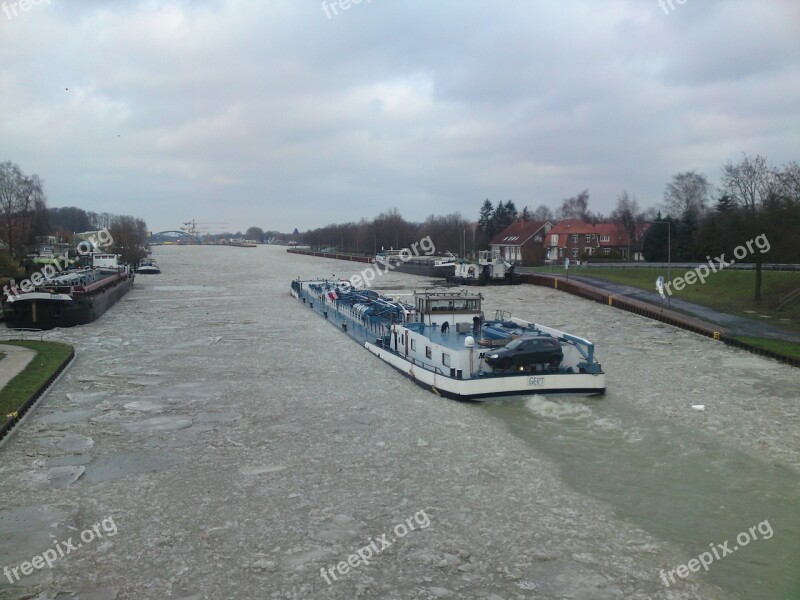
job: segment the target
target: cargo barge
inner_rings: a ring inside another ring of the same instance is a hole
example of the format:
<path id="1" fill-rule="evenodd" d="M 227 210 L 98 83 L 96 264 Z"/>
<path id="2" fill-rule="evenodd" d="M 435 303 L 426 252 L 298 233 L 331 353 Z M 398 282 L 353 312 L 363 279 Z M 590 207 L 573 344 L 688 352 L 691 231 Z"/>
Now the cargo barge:
<path id="1" fill-rule="evenodd" d="M 406 304 L 373 291 L 354 288 L 347 280 L 298 280 L 291 283 L 291 294 L 308 308 L 329 321 L 373 354 L 423 387 L 438 395 L 461 400 L 485 400 L 499 397 L 538 394 L 596 395 L 605 393 L 605 374 L 596 359 L 594 345 L 583 338 L 498 311 L 493 320 L 486 320 L 481 309 L 482 295 L 467 291 L 415 292 L 413 304 Z"/>
<path id="2" fill-rule="evenodd" d="M 127 265 L 120 264 L 117 255 L 93 255 L 93 266 L 68 271 L 46 279 L 38 285 L 29 284 L 29 292 L 12 287 L 3 302 L 3 313 L 6 326 L 13 329 L 34 329 L 45 330 L 60 327 L 69 327 L 91 323 L 102 315 L 132 288 L 135 274 Z"/>

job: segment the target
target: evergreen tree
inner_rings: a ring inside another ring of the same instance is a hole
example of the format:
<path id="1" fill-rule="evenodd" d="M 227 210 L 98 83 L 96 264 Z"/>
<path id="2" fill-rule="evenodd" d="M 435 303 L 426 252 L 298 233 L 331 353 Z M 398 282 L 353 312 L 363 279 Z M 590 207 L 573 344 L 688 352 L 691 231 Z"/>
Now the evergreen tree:
<path id="1" fill-rule="evenodd" d="M 529 210 L 528 206 L 525 206 L 521 214 L 520 215 L 519 219 L 524 222 L 529 222 L 532 220 L 532 216 Z"/>
<path id="2" fill-rule="evenodd" d="M 672 259 L 676 261 L 690 261 L 694 258 L 692 253 L 695 232 L 698 228 L 696 212 L 690 207 L 688 207 L 682 212 L 681 219 L 677 224 L 677 235 L 674 236 L 675 244 L 675 250 Z"/>
<path id="3" fill-rule="evenodd" d="M 647 262 L 667 262 L 669 256 L 668 249 L 668 239 L 672 237 L 673 247 L 675 246 L 676 222 L 670 218 L 662 218 L 660 211 L 648 229 L 645 235 L 643 243 L 643 253 L 644 257 Z M 675 260 L 674 255 L 671 259 Z"/>
<path id="4" fill-rule="evenodd" d="M 734 200 L 730 196 L 726 194 L 722 194 L 718 200 L 716 204 L 715 209 L 718 213 L 728 214 L 732 212 L 736 209 L 736 205 Z"/>
<path id="5" fill-rule="evenodd" d="M 493 237 L 493 232 L 492 227 L 494 208 L 492 202 L 487 198 L 483 203 L 479 212 L 478 227 L 479 232 L 490 238 Z"/>
<path id="6" fill-rule="evenodd" d="M 513 221 L 510 219 L 508 210 L 506 204 L 501 201 L 499 201 L 492 216 L 492 233 L 491 237 L 499 233 L 507 227 Z"/>
<path id="7" fill-rule="evenodd" d="M 506 202 L 507 224 L 503 228 L 503 229 L 512 223 L 519 220 L 519 215 L 515 205 L 513 201 L 510 200 Z"/>

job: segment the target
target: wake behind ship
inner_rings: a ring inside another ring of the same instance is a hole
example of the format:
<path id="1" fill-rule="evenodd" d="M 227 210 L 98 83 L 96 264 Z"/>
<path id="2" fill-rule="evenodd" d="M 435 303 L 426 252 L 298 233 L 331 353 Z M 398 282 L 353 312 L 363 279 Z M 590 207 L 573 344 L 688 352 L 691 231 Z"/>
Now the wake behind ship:
<path id="1" fill-rule="evenodd" d="M 95 254 L 93 258 L 93 266 L 69 271 L 46 280 L 31 291 L 8 294 L 3 303 L 4 318 L 8 328 L 21 328 L 47 330 L 57 327 L 70 327 L 90 323 L 97 319 L 132 288 L 135 274 L 128 266 L 119 263 L 117 255 Z"/>

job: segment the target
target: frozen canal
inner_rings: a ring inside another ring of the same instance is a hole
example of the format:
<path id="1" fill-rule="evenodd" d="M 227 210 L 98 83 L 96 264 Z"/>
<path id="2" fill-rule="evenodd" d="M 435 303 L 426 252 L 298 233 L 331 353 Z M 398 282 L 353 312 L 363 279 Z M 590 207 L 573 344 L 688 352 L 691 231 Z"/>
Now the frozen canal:
<path id="1" fill-rule="evenodd" d="M 499 308 L 594 340 L 607 375 L 608 395 L 593 399 L 532 397 L 481 405 L 443 400 L 415 386 L 292 299 L 288 292 L 292 277 L 349 276 L 364 265 L 289 255 L 281 248 L 163 247 L 155 251 L 164 274 L 138 277 L 134 291 L 93 325 L 46 334 L 76 345 L 77 360 L 16 435 L 0 451 L 0 566 L 10 568 L 0 582 L 0 599 L 149 599 L 480 598 L 491 599 L 799 598 L 800 594 L 800 372 L 624 312 L 547 289 L 525 286 L 484 290 L 487 315 Z M 393 273 L 378 280 L 380 289 L 407 292 L 430 281 Z M 698 572 L 679 569 L 712 550 L 720 556 Z M 50 561 L 26 575 L 20 564 Z"/>

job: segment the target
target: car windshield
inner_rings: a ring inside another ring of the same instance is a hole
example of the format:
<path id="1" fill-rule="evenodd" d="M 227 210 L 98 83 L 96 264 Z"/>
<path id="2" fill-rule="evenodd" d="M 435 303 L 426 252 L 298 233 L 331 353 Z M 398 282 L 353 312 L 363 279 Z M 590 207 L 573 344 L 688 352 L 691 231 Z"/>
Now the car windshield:
<path id="1" fill-rule="evenodd" d="M 523 341 L 522 339 L 515 339 L 506 345 L 505 348 L 513 350 L 521 345 Z"/>

